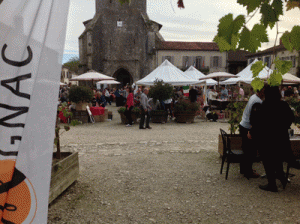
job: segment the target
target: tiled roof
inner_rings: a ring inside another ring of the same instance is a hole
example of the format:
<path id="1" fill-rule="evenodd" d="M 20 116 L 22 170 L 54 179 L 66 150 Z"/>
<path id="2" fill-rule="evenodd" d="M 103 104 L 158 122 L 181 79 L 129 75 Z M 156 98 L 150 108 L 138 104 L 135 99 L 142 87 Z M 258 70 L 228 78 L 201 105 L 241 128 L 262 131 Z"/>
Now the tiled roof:
<path id="1" fill-rule="evenodd" d="M 167 41 L 163 41 L 162 43 L 161 41 L 158 47 L 159 50 L 173 50 L 192 51 L 219 51 L 218 45 L 216 43 L 212 42 L 179 42 Z"/>
<path id="2" fill-rule="evenodd" d="M 229 51 L 228 54 L 228 61 L 231 62 L 243 62 L 247 61 L 247 60 L 246 56 L 250 54 L 248 51 L 240 50 L 236 50 L 238 51 Z"/>
<path id="3" fill-rule="evenodd" d="M 259 52 L 247 55 L 247 57 L 252 57 L 264 55 L 273 54 L 273 53 L 275 49 L 275 52 L 286 50 L 287 49 L 283 46 L 285 45 L 277 45 L 277 46 L 269 48 Z"/>

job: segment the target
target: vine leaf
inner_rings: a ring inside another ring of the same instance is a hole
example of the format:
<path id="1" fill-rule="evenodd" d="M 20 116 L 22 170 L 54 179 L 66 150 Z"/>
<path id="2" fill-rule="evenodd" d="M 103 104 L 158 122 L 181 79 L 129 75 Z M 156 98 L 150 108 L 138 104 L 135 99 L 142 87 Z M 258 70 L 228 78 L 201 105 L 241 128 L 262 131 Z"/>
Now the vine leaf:
<path id="1" fill-rule="evenodd" d="M 260 13 L 262 14 L 261 21 L 261 22 L 266 28 L 269 24 L 269 22 L 276 22 L 276 15 L 273 9 L 268 3 L 264 3 L 261 7 Z"/>
<path id="2" fill-rule="evenodd" d="M 237 2 L 242 5 L 247 7 L 247 10 L 248 14 L 249 14 L 259 7 L 261 3 L 261 0 L 238 0 Z"/>
<path id="3" fill-rule="evenodd" d="M 282 35 L 281 40 L 285 48 L 291 52 L 293 51 L 293 46 L 290 40 L 290 32 L 287 31 Z"/>
<path id="4" fill-rule="evenodd" d="M 275 66 L 278 72 L 282 75 L 286 74 L 292 67 L 292 61 L 288 60 L 289 61 L 285 61 L 279 60 L 277 57 L 274 62 L 275 64 Z"/>
<path id="5" fill-rule="evenodd" d="M 261 61 L 256 61 L 258 62 L 253 63 L 251 67 L 251 70 L 253 74 L 253 78 L 256 78 L 261 71 L 263 70 L 266 65 Z"/>
<path id="6" fill-rule="evenodd" d="M 254 91 L 260 90 L 264 87 L 264 83 L 260 78 L 256 77 L 255 77 L 251 83 L 252 88 L 253 86 Z"/>
<path id="7" fill-rule="evenodd" d="M 276 70 L 270 75 L 270 78 L 268 80 L 268 84 L 271 86 L 279 86 L 281 84 L 282 78 L 282 74 Z"/>
<path id="8" fill-rule="evenodd" d="M 292 0 L 288 1 L 286 5 L 287 11 L 292 10 L 290 9 L 298 8 L 296 7 L 300 8 L 300 2 L 299 1 L 295 1 Z"/>
<path id="9" fill-rule="evenodd" d="M 300 50 L 300 26 L 294 26 L 292 29 L 292 30 L 290 34 L 290 40 L 293 47 L 295 49 L 298 51 Z"/>

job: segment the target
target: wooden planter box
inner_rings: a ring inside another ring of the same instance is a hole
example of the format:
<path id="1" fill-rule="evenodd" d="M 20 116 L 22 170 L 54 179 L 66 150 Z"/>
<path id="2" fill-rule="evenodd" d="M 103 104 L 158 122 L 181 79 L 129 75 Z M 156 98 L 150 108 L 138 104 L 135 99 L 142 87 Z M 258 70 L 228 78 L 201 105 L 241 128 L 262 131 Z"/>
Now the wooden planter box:
<path id="1" fill-rule="evenodd" d="M 85 102 L 84 103 L 80 102 L 82 103 L 76 103 L 76 111 L 86 111 L 86 109 L 87 111 L 86 106 L 90 104 Z"/>
<path id="2" fill-rule="evenodd" d="M 176 122 L 181 123 L 192 123 L 194 122 L 195 114 L 196 113 L 186 113 L 178 114 L 180 113 L 175 113 L 174 115 L 176 119 Z"/>
<path id="3" fill-rule="evenodd" d="M 76 181 L 79 175 L 79 163 L 78 152 L 73 153 L 69 152 L 62 152 L 61 154 L 63 159 L 59 161 L 54 164 L 52 164 L 51 177 L 50 189 L 49 200 L 49 204 L 56 198 L 64 191 L 74 182 Z M 55 153 L 53 155 L 55 159 Z"/>
<path id="4" fill-rule="evenodd" d="M 73 112 L 73 116 L 72 119 L 75 120 L 81 121 L 83 123 L 88 123 L 89 121 L 89 116 L 87 111 L 86 110 L 84 111 L 77 111 Z"/>
<path id="5" fill-rule="evenodd" d="M 128 121 L 125 115 L 123 114 L 125 113 L 120 113 L 121 118 L 121 122 L 124 124 L 128 124 Z M 136 123 L 137 121 L 138 116 L 134 113 L 131 113 L 131 117 L 133 122 Z"/>
<path id="6" fill-rule="evenodd" d="M 242 150 L 242 137 L 239 135 L 233 135 L 229 137 L 230 139 L 231 149 L 237 150 L 238 149 Z M 219 138 L 218 151 L 221 157 L 223 154 L 223 143 L 221 134 L 220 133 Z"/>
<path id="7" fill-rule="evenodd" d="M 159 111 L 155 112 L 157 111 L 152 111 L 151 114 L 151 121 L 154 123 L 166 123 L 168 119 L 168 112 L 164 111 L 161 111 L 157 112 Z"/>

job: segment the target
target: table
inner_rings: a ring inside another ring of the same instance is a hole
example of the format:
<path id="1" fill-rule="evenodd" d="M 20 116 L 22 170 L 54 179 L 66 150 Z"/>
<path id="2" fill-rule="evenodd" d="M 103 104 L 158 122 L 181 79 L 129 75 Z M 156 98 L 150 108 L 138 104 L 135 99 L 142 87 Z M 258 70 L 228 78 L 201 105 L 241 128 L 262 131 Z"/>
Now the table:
<path id="1" fill-rule="evenodd" d="M 292 150 L 294 155 L 298 158 L 300 158 L 300 135 L 295 135 L 291 137 L 290 136 L 290 141 Z"/>
<path id="2" fill-rule="evenodd" d="M 105 108 L 101 107 L 90 107 L 90 110 L 93 116 L 98 115 L 103 115 L 105 112 Z"/>

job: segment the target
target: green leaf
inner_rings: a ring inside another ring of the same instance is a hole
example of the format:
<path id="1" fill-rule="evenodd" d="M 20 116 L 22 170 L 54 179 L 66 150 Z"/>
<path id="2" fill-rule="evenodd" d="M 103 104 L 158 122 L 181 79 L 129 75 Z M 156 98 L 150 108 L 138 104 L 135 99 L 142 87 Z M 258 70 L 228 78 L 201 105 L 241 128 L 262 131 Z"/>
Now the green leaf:
<path id="1" fill-rule="evenodd" d="M 239 39 L 238 35 L 232 35 L 231 42 L 231 48 L 230 49 L 234 51 L 236 50 L 238 42 L 239 42 Z"/>
<path id="2" fill-rule="evenodd" d="M 270 41 L 268 39 L 267 31 L 265 27 L 263 25 L 259 24 L 255 24 L 253 27 L 252 31 L 251 32 L 251 38 L 255 38 L 257 40 L 261 42 L 266 42 Z"/>
<path id="3" fill-rule="evenodd" d="M 229 51 L 231 49 L 231 45 L 225 40 L 225 38 L 217 36 L 216 36 L 213 41 L 217 43 L 219 47 L 220 52 Z"/>
<path id="4" fill-rule="evenodd" d="M 256 79 L 255 77 L 251 83 L 252 88 L 253 86 L 254 91 L 256 91 L 260 90 L 264 87 L 264 83 L 260 78 L 256 77 Z"/>
<path id="5" fill-rule="evenodd" d="M 258 75 L 263 69 L 266 65 L 261 61 L 256 61 L 258 62 L 253 63 L 251 67 L 251 70 L 253 74 L 253 78 L 256 78 Z"/>
<path id="6" fill-rule="evenodd" d="M 268 3 L 264 3 L 261 7 L 261 9 L 260 11 L 262 15 L 261 21 L 264 26 L 267 27 L 271 22 L 271 25 L 275 24 L 273 23 L 279 21 L 279 16 L 277 15 L 276 14 L 273 8 Z"/>
<path id="7" fill-rule="evenodd" d="M 238 34 L 241 28 L 242 28 L 246 21 L 245 22 L 245 17 L 244 15 L 240 15 L 238 16 L 234 19 L 233 24 L 232 33 L 234 34 Z"/>
<path id="8" fill-rule="evenodd" d="M 295 49 L 298 51 L 300 50 L 300 26 L 294 26 L 290 34 L 290 40 L 293 47 Z"/>
<path id="9" fill-rule="evenodd" d="M 219 21 L 220 22 L 218 26 L 218 34 L 216 34 L 220 37 L 223 37 L 229 44 L 231 40 L 231 36 L 233 28 L 233 14 L 230 13 L 221 18 Z"/>
<path id="10" fill-rule="evenodd" d="M 250 38 L 250 30 L 246 27 L 244 27 L 241 32 L 240 36 L 239 49 L 242 49 L 249 50 L 248 47 L 250 45 L 248 45 Z"/>
<path id="11" fill-rule="evenodd" d="M 274 0 L 272 4 L 272 6 L 277 16 L 282 15 L 283 15 L 283 1 L 281 0 Z"/>
<path id="12" fill-rule="evenodd" d="M 290 71 L 290 70 L 292 67 L 292 61 L 285 61 L 279 60 L 277 57 L 274 62 L 276 68 L 279 73 L 283 75 Z"/>
<path id="13" fill-rule="evenodd" d="M 242 5 L 247 7 L 247 10 L 248 14 L 249 14 L 259 7 L 261 3 L 261 0 L 238 0 L 237 2 Z"/>
<path id="14" fill-rule="evenodd" d="M 293 51 L 293 46 L 291 42 L 290 41 L 290 34 L 287 30 L 281 37 L 282 42 L 285 48 L 291 52 Z"/>
<path id="15" fill-rule="evenodd" d="M 271 86 L 279 86 L 281 84 L 282 78 L 282 74 L 279 72 L 275 70 L 274 70 L 272 74 L 271 74 L 269 79 L 268 80 L 268 84 Z"/>

